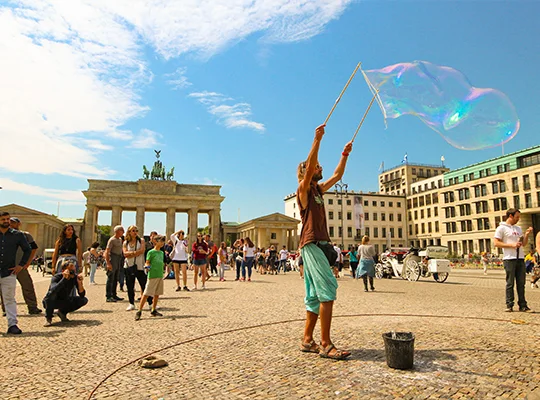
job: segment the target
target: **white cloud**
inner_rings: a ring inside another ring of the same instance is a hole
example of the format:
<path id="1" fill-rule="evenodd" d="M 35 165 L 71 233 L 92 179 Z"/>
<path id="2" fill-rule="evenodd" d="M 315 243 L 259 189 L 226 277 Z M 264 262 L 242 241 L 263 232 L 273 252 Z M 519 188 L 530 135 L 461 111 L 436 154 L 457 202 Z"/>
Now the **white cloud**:
<path id="1" fill-rule="evenodd" d="M 238 103 L 230 105 L 223 103 L 235 100 L 222 94 L 214 92 L 195 92 L 188 95 L 188 96 L 196 99 L 207 107 L 208 112 L 216 117 L 218 121 L 228 128 L 247 128 L 262 132 L 265 128 L 264 124 L 253 121 L 249 118 L 252 114 L 251 107 L 248 103 Z"/>
<path id="2" fill-rule="evenodd" d="M 0 185 L 3 191 L 10 191 L 19 192 L 30 195 L 55 199 L 59 201 L 74 202 L 78 204 L 82 204 L 85 202 L 85 198 L 81 191 L 73 190 L 66 190 L 50 189 L 18 182 L 5 178 L 0 180 Z"/>
<path id="3" fill-rule="evenodd" d="M 186 75 L 188 69 L 184 67 L 179 67 L 174 73 L 164 74 L 167 79 L 167 83 L 173 87 L 173 89 L 177 90 L 187 88 L 193 84 L 189 81 Z"/>
<path id="4" fill-rule="evenodd" d="M 139 149 L 151 148 L 159 144 L 158 137 L 159 139 L 162 135 L 158 133 L 148 129 L 142 129 L 141 132 L 132 139 L 127 147 Z"/>
<path id="5" fill-rule="evenodd" d="M 112 172 L 102 166 L 95 154 L 107 149 L 111 140 L 139 140 L 140 146 L 151 146 L 151 139 L 138 137 L 121 128 L 130 119 L 144 115 L 148 110 L 140 98 L 141 89 L 153 79 L 146 57 L 145 47 L 149 47 L 166 60 L 188 53 L 209 57 L 257 32 L 265 43 L 292 42 L 307 39 L 321 32 L 327 23 L 339 17 L 352 0 L 77 0 L 11 0 L 0 4 L 0 53 L 2 57 L 0 64 L 0 138 L 9 138 L 9 146 L 18 150 L 12 152 L 6 151 L 0 159 L 0 169 L 18 172 L 51 174 L 55 173 L 81 177 L 104 177 Z M 265 126 L 249 119 L 251 111 L 247 103 L 226 104 L 223 95 L 209 110 L 227 127 L 244 127 L 261 131 Z M 170 83 L 179 88 L 190 84 L 184 70 L 179 69 Z M 90 134 L 100 133 L 102 141 L 80 142 Z M 19 162 L 21 155 L 32 160 L 39 160 L 39 169 L 33 163 Z"/>

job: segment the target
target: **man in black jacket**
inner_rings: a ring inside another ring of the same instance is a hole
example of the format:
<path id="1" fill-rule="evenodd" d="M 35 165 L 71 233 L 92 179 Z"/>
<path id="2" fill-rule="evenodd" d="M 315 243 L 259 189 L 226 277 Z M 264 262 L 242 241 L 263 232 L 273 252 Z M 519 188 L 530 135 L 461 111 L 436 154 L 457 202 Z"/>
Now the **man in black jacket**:
<path id="1" fill-rule="evenodd" d="M 84 275 L 83 273 L 76 275 L 76 267 L 72 260 L 67 259 L 62 265 L 62 272 L 57 274 L 51 279 L 51 283 L 48 292 L 43 300 L 43 305 L 46 310 L 46 327 L 52 325 L 53 310 L 58 309 L 58 315 L 63 323 L 69 321 L 67 317 L 68 313 L 77 310 L 87 304 L 88 300 L 85 296 L 85 290 L 83 285 Z M 78 296 L 72 296 L 75 287 L 77 287 Z"/>

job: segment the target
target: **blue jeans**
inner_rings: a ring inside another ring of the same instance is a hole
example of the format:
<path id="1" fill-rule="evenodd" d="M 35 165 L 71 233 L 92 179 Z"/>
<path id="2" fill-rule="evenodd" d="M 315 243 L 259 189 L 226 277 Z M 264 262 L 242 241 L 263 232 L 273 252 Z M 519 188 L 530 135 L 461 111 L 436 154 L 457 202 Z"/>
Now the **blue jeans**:
<path id="1" fill-rule="evenodd" d="M 97 263 L 91 263 L 90 266 L 90 283 L 95 283 L 95 275 L 97 267 Z"/>
<path id="2" fill-rule="evenodd" d="M 525 264 L 523 259 L 514 259 L 510 260 L 503 260 L 503 263 L 506 274 L 506 307 L 513 307 L 514 303 L 514 281 L 515 281 L 518 297 L 518 304 L 519 308 L 527 307 L 527 303 L 525 299 L 525 289 L 526 273 Z"/>
<path id="3" fill-rule="evenodd" d="M 251 278 L 253 262 L 254 262 L 254 257 L 246 257 L 244 261 L 243 260 L 241 265 L 242 271 L 242 277 L 244 278 L 246 277 L 246 273 L 245 269 L 247 266 L 248 272 L 248 278 Z"/>
<path id="4" fill-rule="evenodd" d="M 287 264 L 287 260 L 286 259 L 284 260 L 280 260 L 279 262 L 279 266 L 278 273 L 282 268 L 283 270 L 283 272 L 286 273 Z"/>

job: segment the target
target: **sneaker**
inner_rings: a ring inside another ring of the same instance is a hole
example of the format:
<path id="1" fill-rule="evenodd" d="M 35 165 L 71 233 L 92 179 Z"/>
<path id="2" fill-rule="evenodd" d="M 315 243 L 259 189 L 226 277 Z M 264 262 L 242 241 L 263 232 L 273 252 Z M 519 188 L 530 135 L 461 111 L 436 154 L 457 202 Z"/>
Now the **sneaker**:
<path id="1" fill-rule="evenodd" d="M 513 312 L 513 307 L 509 306 L 511 307 L 507 307 L 505 310 L 505 312 Z"/>
<path id="2" fill-rule="evenodd" d="M 196 291 L 197 290 L 197 286 L 195 286 L 191 288 L 191 291 Z"/>
<path id="3" fill-rule="evenodd" d="M 160 317 L 164 315 L 162 314 L 156 310 L 152 310 L 154 311 L 151 311 L 151 315 L 155 317 Z"/>
<path id="4" fill-rule="evenodd" d="M 245 278 L 241 277 L 243 278 L 240 278 L 240 281 L 243 282 L 245 281 Z"/>
<path id="5" fill-rule="evenodd" d="M 115 302 L 118 301 L 114 298 L 108 298 L 107 297 L 106 302 Z"/>
<path id="6" fill-rule="evenodd" d="M 45 321 L 44 327 L 48 327 L 52 326 L 52 318 L 46 318 L 46 323 Z"/>
<path id="7" fill-rule="evenodd" d="M 534 312 L 527 306 L 523 307 L 520 307 L 519 310 L 521 312 L 525 312 L 530 313 Z"/>
<path id="8" fill-rule="evenodd" d="M 30 315 L 34 315 L 42 313 L 42 310 L 38 308 L 32 308 L 34 309 L 29 309 L 29 313 Z"/>
<path id="9" fill-rule="evenodd" d="M 368 292 L 368 288 L 366 288 L 365 287 L 364 292 Z"/>
<path id="10" fill-rule="evenodd" d="M 188 291 L 189 293 L 190 289 L 186 286 L 184 286 L 183 289 L 184 291 Z"/>
<path id="11" fill-rule="evenodd" d="M 248 278 L 248 282 L 251 282 L 251 278 Z"/>
<path id="12" fill-rule="evenodd" d="M 138 310 L 135 315 L 135 319 L 136 321 L 140 320 L 142 315 L 142 311 L 140 310 Z"/>
<path id="13" fill-rule="evenodd" d="M 224 278 L 220 278 L 220 282 L 223 282 L 224 280 Z"/>
<path id="14" fill-rule="evenodd" d="M 535 284 L 533 283 L 531 283 L 531 288 L 534 289 L 535 288 Z"/>
<path id="15" fill-rule="evenodd" d="M 206 286 L 204 284 L 202 287 L 202 290 L 206 290 Z"/>
<path id="16" fill-rule="evenodd" d="M 535 283 L 534 286 L 536 288 L 538 288 L 538 284 Z"/>
<path id="17" fill-rule="evenodd" d="M 375 291 L 375 288 L 373 287 L 371 287 L 371 291 Z"/>
<path id="18" fill-rule="evenodd" d="M 239 278 L 236 278 L 235 281 L 239 281 Z"/>
<path id="19" fill-rule="evenodd" d="M 127 308 L 126 307 L 126 311 L 131 311 L 135 309 L 135 308 L 134 304 L 129 304 Z"/>
<path id="20" fill-rule="evenodd" d="M 18 327 L 17 325 L 13 325 L 9 327 L 7 331 L 7 334 L 13 334 L 17 335 L 22 334 L 22 332 Z"/>
<path id="21" fill-rule="evenodd" d="M 63 323 L 64 322 L 68 322 L 70 321 L 67 317 L 67 315 L 59 310 L 58 310 L 57 314 Z"/>
<path id="22" fill-rule="evenodd" d="M 116 296 L 112 297 L 117 301 L 123 301 L 124 299 L 120 297 Z"/>
<path id="23" fill-rule="evenodd" d="M 181 291 L 181 287 L 179 286 L 178 286 L 175 291 L 177 292 Z"/>

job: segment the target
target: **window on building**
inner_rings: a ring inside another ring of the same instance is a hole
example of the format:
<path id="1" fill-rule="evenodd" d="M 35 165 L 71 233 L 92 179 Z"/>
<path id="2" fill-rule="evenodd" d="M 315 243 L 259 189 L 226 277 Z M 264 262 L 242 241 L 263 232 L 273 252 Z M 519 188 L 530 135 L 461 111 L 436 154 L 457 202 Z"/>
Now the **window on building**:
<path id="1" fill-rule="evenodd" d="M 333 220 L 334 218 L 334 213 L 333 211 L 329 211 L 329 220 Z"/>
<path id="2" fill-rule="evenodd" d="M 430 218 L 431 216 L 431 209 L 429 208 L 427 208 L 427 217 Z"/>
<path id="3" fill-rule="evenodd" d="M 389 202 L 389 207 L 393 207 L 393 202 Z"/>
<path id="4" fill-rule="evenodd" d="M 481 194 L 482 196 L 486 196 L 487 194 L 487 185 L 483 184 L 482 186 L 481 184 Z"/>
<path id="5" fill-rule="evenodd" d="M 530 193 L 526 193 L 525 196 L 525 207 L 527 208 L 531 208 L 533 207 L 532 202 L 532 197 Z"/>
<path id="6" fill-rule="evenodd" d="M 510 169 L 510 165 L 509 163 L 505 163 L 504 166 L 504 172 L 508 172 Z"/>
<path id="7" fill-rule="evenodd" d="M 403 214 L 399 213 L 397 215 L 397 221 L 400 222 L 402 221 L 402 215 Z"/>
<path id="8" fill-rule="evenodd" d="M 424 200 L 424 196 L 420 196 L 419 199 L 419 206 L 423 206 L 425 205 Z"/>
<path id="9" fill-rule="evenodd" d="M 293 203 L 293 208 L 296 208 L 296 203 Z"/>
<path id="10" fill-rule="evenodd" d="M 439 222 L 437 221 L 435 221 L 435 232 L 439 232 Z"/>
<path id="11" fill-rule="evenodd" d="M 427 205 L 431 205 L 431 195 L 429 194 L 428 193 L 425 197 L 425 204 Z"/>
<path id="12" fill-rule="evenodd" d="M 422 234 L 425 234 L 425 223 L 423 223 L 422 222 L 421 227 Z"/>
<path id="13" fill-rule="evenodd" d="M 409 235 L 412 236 L 413 234 L 412 225 L 409 225 L 408 227 Z"/>
<path id="14" fill-rule="evenodd" d="M 353 236 L 353 234 L 352 227 L 347 227 L 347 236 L 348 238 L 352 238 Z"/>
<path id="15" fill-rule="evenodd" d="M 484 222 L 482 218 L 478 218 L 480 219 L 477 219 L 477 230 L 479 230 L 479 231 L 484 229 L 483 222 Z"/>
<path id="16" fill-rule="evenodd" d="M 370 214 L 368 213 L 364 213 L 364 221 L 369 221 L 370 217 Z"/>
<path id="17" fill-rule="evenodd" d="M 347 220 L 352 220 L 352 212 L 347 212 Z"/>
<path id="18" fill-rule="evenodd" d="M 514 206 L 513 207 L 518 209 L 522 208 L 520 206 L 520 197 L 519 195 L 515 195 L 514 197 L 513 195 L 513 202 Z"/>
<path id="19" fill-rule="evenodd" d="M 438 207 L 434 207 L 434 216 L 437 217 L 438 215 Z"/>
<path id="20" fill-rule="evenodd" d="M 486 171 L 486 176 L 491 176 L 491 170 L 492 169 L 488 168 L 484 171 Z"/>
<path id="21" fill-rule="evenodd" d="M 338 228 L 338 236 L 340 239 L 343 235 L 343 230 L 341 226 L 339 227 Z"/>
<path id="22" fill-rule="evenodd" d="M 403 230 L 402 228 L 398 228 L 398 238 L 401 239 L 403 238 Z"/>
<path id="23" fill-rule="evenodd" d="M 423 219 L 424 219 L 425 216 L 423 208 L 421 211 L 420 209 L 420 218 Z"/>
<path id="24" fill-rule="evenodd" d="M 438 202 L 438 196 L 435 192 L 432 196 L 432 202 L 433 204 L 437 204 Z"/>
<path id="25" fill-rule="evenodd" d="M 329 198 L 328 200 L 328 204 L 331 205 L 333 205 L 333 199 Z"/>
<path id="26" fill-rule="evenodd" d="M 394 238 L 395 236 L 395 228 L 391 227 L 393 228 L 389 228 L 390 238 Z"/>
<path id="27" fill-rule="evenodd" d="M 524 190 L 530 190 L 531 186 L 530 183 L 530 179 L 529 175 L 524 175 L 523 178 L 523 186 Z"/>
<path id="28" fill-rule="evenodd" d="M 271 234 L 271 239 L 273 240 L 277 239 L 277 233 L 273 232 Z"/>
<path id="29" fill-rule="evenodd" d="M 395 214 L 391 213 L 389 215 L 389 221 L 394 221 L 394 215 Z"/>
<path id="30" fill-rule="evenodd" d="M 381 221 L 386 221 L 386 214 L 385 213 L 381 213 Z"/>
<path id="31" fill-rule="evenodd" d="M 506 190 L 506 182 L 502 180 L 500 182 L 499 180 L 499 185 L 500 193 L 504 193 Z"/>
<path id="32" fill-rule="evenodd" d="M 418 211 L 416 210 L 415 209 L 414 214 L 415 218 L 413 219 L 417 220 L 418 218 Z"/>
<path id="33" fill-rule="evenodd" d="M 364 229 L 365 233 L 365 235 L 369 237 L 370 235 L 370 229 L 369 227 L 365 227 Z M 358 236 L 360 236 L 359 234 Z"/>
<path id="34" fill-rule="evenodd" d="M 383 201 L 381 201 L 380 204 L 381 207 L 385 207 L 385 202 Z"/>
<path id="35" fill-rule="evenodd" d="M 484 170 L 480 170 L 479 173 L 479 177 L 481 178 L 485 177 L 485 172 Z"/>
<path id="36" fill-rule="evenodd" d="M 412 174 L 416 174 L 416 168 L 412 168 Z"/>
<path id="37" fill-rule="evenodd" d="M 337 205 L 342 205 L 342 200 L 340 199 L 337 200 Z"/>
<path id="38" fill-rule="evenodd" d="M 476 185 L 474 188 L 475 194 L 476 199 L 478 197 L 480 197 L 480 185 Z"/>
<path id="39" fill-rule="evenodd" d="M 397 207 L 400 208 L 401 208 L 401 202 L 397 202 Z"/>
<path id="40" fill-rule="evenodd" d="M 413 208 L 419 207 L 418 206 L 418 198 L 414 198 L 413 201 Z"/>
<path id="41" fill-rule="evenodd" d="M 346 200 L 346 205 L 349 206 L 352 204 L 350 199 L 348 200 Z"/>
<path id="42" fill-rule="evenodd" d="M 342 213 L 340 210 L 338 213 L 338 220 L 342 220 Z"/>
<path id="43" fill-rule="evenodd" d="M 432 222 L 428 222 L 428 233 L 432 233 Z"/>
<path id="44" fill-rule="evenodd" d="M 296 214 L 297 213 L 293 212 L 293 218 L 296 218 Z"/>
<path id="45" fill-rule="evenodd" d="M 535 193 L 537 194 L 537 205 L 540 206 L 540 192 Z"/>
<path id="46" fill-rule="evenodd" d="M 535 186 L 536 188 L 540 188 L 540 172 L 536 172 L 538 173 L 535 173 Z"/>
<path id="47" fill-rule="evenodd" d="M 502 165 L 498 165 L 497 168 L 497 173 L 501 173 L 503 172 L 503 168 Z"/>
<path id="48" fill-rule="evenodd" d="M 418 235 L 419 233 L 419 228 L 418 224 L 415 224 L 415 235 Z"/>
<path id="49" fill-rule="evenodd" d="M 373 236 L 374 238 L 378 238 L 378 227 L 374 227 L 373 230 Z"/>
<path id="50" fill-rule="evenodd" d="M 526 156 L 519 159 L 518 158 L 518 163 L 520 167 L 526 167 L 534 165 L 540 164 L 540 152 L 537 152 L 537 153 Z"/>
<path id="51" fill-rule="evenodd" d="M 492 194 L 498 194 L 499 192 L 499 187 L 498 182 L 492 182 Z"/>
<path id="52" fill-rule="evenodd" d="M 383 227 L 382 230 L 382 238 L 386 238 L 386 228 Z"/>
<path id="53" fill-rule="evenodd" d="M 373 221 L 377 221 L 378 219 L 378 214 L 377 213 L 373 213 Z"/>
<path id="54" fill-rule="evenodd" d="M 372 201 L 372 206 L 377 206 L 377 202 L 376 201 Z"/>
<path id="55" fill-rule="evenodd" d="M 519 178 L 516 177 L 512 178 L 512 191 L 515 192 L 519 192 L 519 186 L 518 179 Z"/>
<path id="56" fill-rule="evenodd" d="M 507 204 L 507 200 L 506 198 L 502 198 L 500 199 L 501 203 L 501 209 L 504 210 L 508 209 L 509 208 Z"/>
<path id="57" fill-rule="evenodd" d="M 368 206 L 369 205 L 369 201 L 365 200 L 364 202 L 364 206 Z"/>

